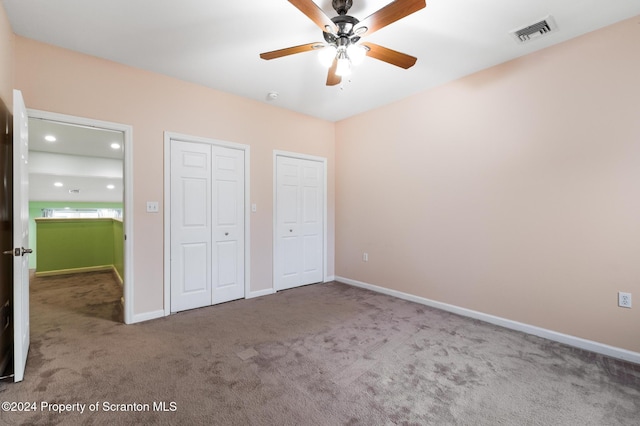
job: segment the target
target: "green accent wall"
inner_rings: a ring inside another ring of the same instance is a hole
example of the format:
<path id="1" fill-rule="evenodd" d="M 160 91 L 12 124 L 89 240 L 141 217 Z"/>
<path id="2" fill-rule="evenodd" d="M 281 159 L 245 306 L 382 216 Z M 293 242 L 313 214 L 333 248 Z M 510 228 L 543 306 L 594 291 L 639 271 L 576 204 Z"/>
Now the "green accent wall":
<path id="1" fill-rule="evenodd" d="M 37 264 L 38 251 L 37 242 L 37 231 L 34 219 L 42 217 L 42 209 L 64 208 L 77 209 L 93 208 L 116 209 L 123 209 L 123 203 L 87 202 L 81 203 L 32 201 L 29 204 L 29 248 L 33 249 L 33 254 L 29 255 L 29 269 L 35 269 Z M 123 239 L 121 240 L 124 244 Z"/>
<path id="2" fill-rule="evenodd" d="M 36 267 L 36 273 L 111 265 L 121 268 L 118 272 L 122 275 L 123 263 L 122 222 L 116 219 L 107 218 L 91 219 L 64 219 L 40 218 L 36 220 L 37 236 L 37 242 L 40 252 Z"/>

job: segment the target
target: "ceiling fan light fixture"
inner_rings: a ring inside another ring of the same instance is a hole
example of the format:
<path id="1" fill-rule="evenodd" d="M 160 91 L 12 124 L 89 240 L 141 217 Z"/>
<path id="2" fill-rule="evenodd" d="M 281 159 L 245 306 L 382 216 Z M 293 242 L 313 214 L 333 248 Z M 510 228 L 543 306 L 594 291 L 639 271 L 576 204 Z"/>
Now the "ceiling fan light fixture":
<path id="1" fill-rule="evenodd" d="M 356 66 L 361 64 L 366 56 L 367 50 L 364 46 L 357 44 L 350 44 L 347 49 L 347 55 L 351 61 L 352 65 Z"/>
<path id="2" fill-rule="evenodd" d="M 345 77 L 351 75 L 351 65 L 348 59 L 339 59 L 335 74 L 341 77 Z"/>
<path id="3" fill-rule="evenodd" d="M 343 77 L 351 75 L 351 62 L 345 50 L 342 49 L 338 51 L 337 61 L 337 65 L 335 73 L 338 76 Z"/>
<path id="4" fill-rule="evenodd" d="M 367 56 L 407 70 L 414 65 L 417 58 L 370 42 L 358 44 L 363 35 L 370 35 L 379 30 L 426 7 L 426 0 L 394 0 L 361 21 L 354 17 L 347 14 L 354 0 L 332 0 L 331 5 L 338 15 L 331 18 L 318 6 L 318 0 L 287 0 L 312 21 L 323 33 L 324 43 L 312 43 L 261 53 L 260 58 L 267 60 L 274 59 L 311 50 L 319 50 L 318 60 L 328 69 L 326 86 L 334 86 L 340 84 L 343 76 L 349 76 L 352 71 L 352 66 L 356 66 Z"/>
<path id="5" fill-rule="evenodd" d="M 368 27 L 364 26 L 362 26 L 355 29 L 354 34 L 358 36 L 361 36 L 368 31 Z"/>
<path id="6" fill-rule="evenodd" d="M 337 51 L 336 46 L 328 45 L 320 49 L 318 56 L 319 61 L 324 67 L 329 68 L 332 64 L 336 56 Z"/>

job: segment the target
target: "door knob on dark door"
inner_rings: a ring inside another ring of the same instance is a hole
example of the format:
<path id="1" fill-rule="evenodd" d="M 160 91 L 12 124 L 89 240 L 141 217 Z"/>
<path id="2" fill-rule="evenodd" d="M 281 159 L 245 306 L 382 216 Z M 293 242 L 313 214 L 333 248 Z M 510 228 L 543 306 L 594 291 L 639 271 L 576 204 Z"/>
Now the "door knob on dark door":
<path id="1" fill-rule="evenodd" d="M 3 251 L 3 254 L 7 255 L 20 256 L 24 255 L 26 253 L 32 253 L 32 250 L 30 249 L 25 249 L 24 247 L 22 248 L 16 248 L 12 250 Z"/>
<path id="2" fill-rule="evenodd" d="M 32 249 L 26 249 L 24 247 L 20 248 L 16 248 L 12 250 L 9 250 L 3 251 L 3 254 L 7 255 L 20 256 L 24 256 L 25 254 L 29 254 L 33 252 Z"/>

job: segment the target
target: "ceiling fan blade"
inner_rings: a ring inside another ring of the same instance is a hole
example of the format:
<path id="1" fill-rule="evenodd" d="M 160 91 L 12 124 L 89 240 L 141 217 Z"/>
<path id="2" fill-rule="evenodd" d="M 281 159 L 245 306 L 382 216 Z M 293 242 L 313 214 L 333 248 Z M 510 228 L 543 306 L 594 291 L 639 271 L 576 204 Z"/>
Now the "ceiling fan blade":
<path id="1" fill-rule="evenodd" d="M 322 46 L 322 43 L 309 43 L 307 44 L 301 45 L 263 53 L 259 54 L 262 59 L 269 60 L 281 57 L 313 50 L 318 46 Z"/>
<path id="2" fill-rule="evenodd" d="M 341 81 L 341 77 L 337 75 L 336 76 L 337 64 L 337 59 L 334 59 L 333 63 L 328 72 L 328 74 L 326 84 L 328 86 L 334 86 L 340 83 Z"/>
<path id="3" fill-rule="evenodd" d="M 369 35 L 378 30 L 423 8 L 426 7 L 426 0 L 395 0 L 358 23 L 357 27 L 367 27 L 367 31 L 363 34 Z"/>
<path id="4" fill-rule="evenodd" d="M 322 31 L 334 33 L 337 31 L 337 27 L 325 13 L 322 9 L 315 4 L 312 0 L 288 0 L 291 3 L 315 23 Z"/>
<path id="5" fill-rule="evenodd" d="M 374 58 L 405 69 L 412 67 L 417 62 L 417 58 L 370 42 L 360 43 L 369 48 L 367 56 Z"/>

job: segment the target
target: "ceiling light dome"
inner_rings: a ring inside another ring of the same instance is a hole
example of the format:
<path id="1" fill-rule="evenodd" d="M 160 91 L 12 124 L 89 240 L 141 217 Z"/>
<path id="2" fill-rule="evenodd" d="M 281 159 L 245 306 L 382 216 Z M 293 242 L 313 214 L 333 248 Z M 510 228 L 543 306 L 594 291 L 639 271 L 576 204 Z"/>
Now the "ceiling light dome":
<path id="1" fill-rule="evenodd" d="M 352 44 L 347 47 L 347 54 L 351 61 L 353 65 L 357 66 L 362 63 L 366 55 L 367 50 L 364 46 L 357 44 Z"/>
<path id="2" fill-rule="evenodd" d="M 326 68 L 331 67 L 336 56 L 337 51 L 336 47 L 331 45 L 327 45 L 319 51 L 318 58 L 321 64 Z"/>
<path id="3" fill-rule="evenodd" d="M 336 75 L 342 77 L 351 75 L 351 62 L 347 54 L 346 49 L 342 48 L 338 50 L 337 61 L 337 65 L 335 73 Z"/>

